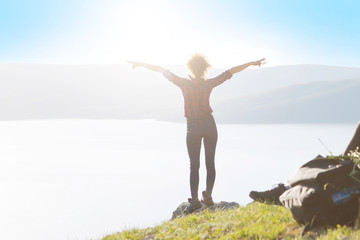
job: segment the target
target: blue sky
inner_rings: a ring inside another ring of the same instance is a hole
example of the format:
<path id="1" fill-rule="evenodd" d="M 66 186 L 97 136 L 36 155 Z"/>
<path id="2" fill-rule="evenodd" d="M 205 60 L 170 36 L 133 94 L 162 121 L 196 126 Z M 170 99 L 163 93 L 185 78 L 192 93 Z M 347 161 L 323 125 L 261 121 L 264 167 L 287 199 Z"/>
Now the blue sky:
<path id="1" fill-rule="evenodd" d="M 359 1 L 307 0 L 255 0 L 251 1 L 233 0 L 215 0 L 211 1 L 181 0 L 92 0 L 85 1 L 75 0 L 22 1 L 18 0 L 0 1 L 0 62 L 23 62 L 53 64 L 101 64 L 124 63 L 129 59 L 151 62 L 157 64 L 183 64 L 193 52 L 203 52 L 216 67 L 227 67 L 263 57 L 267 58 L 269 66 L 300 64 L 321 64 L 360 67 L 360 13 L 360 5 Z"/>

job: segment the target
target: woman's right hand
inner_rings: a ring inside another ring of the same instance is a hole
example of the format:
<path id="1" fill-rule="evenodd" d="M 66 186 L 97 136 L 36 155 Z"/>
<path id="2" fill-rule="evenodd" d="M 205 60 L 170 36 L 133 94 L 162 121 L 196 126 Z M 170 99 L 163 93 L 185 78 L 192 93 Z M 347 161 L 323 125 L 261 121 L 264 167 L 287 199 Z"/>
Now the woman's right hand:
<path id="1" fill-rule="evenodd" d="M 263 58 L 259 60 L 253 62 L 252 65 L 261 67 L 263 65 L 266 63 L 265 60 L 265 58 Z"/>

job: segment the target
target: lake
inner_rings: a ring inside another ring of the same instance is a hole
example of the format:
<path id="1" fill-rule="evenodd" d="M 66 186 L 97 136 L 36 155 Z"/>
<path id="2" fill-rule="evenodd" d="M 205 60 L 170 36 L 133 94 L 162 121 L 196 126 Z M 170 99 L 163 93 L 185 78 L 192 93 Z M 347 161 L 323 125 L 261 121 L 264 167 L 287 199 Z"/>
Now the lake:
<path id="1" fill-rule="evenodd" d="M 178 205 L 190 198 L 189 181 L 189 163 L 185 142 L 186 127 L 185 123 L 162 122 L 154 120 L 55 120 L 0 121 L 0 239 L 35 239 L 39 240 L 58 239 L 98 239 L 108 234 L 126 229 L 153 226 L 169 219 Z M 307 161 L 319 154 L 328 155 L 328 151 L 319 140 L 335 155 L 343 152 L 355 129 L 355 124 L 233 125 L 218 124 L 219 137 L 216 156 L 217 177 L 213 194 L 214 201 L 235 201 L 244 206 L 251 201 L 247 194 L 252 190 L 266 190 L 281 182 L 285 183 L 295 170 Z M 206 176 L 204 159 L 202 154 L 199 191 L 203 190 Z"/>

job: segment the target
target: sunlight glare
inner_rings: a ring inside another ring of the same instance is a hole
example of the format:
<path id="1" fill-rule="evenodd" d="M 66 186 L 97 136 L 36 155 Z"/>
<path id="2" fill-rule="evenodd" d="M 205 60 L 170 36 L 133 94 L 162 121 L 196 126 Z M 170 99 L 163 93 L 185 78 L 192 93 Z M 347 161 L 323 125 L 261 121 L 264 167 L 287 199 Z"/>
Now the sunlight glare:
<path id="1" fill-rule="evenodd" d="M 187 59 L 186 45 L 182 44 L 183 40 L 179 33 L 183 32 L 177 18 L 176 13 L 171 5 L 170 5 L 165 1 L 142 1 L 129 7 L 128 15 L 126 16 L 125 39 L 126 46 L 125 51 L 129 59 L 135 59 L 139 61 L 145 61 L 156 64 L 179 62 L 179 58 L 183 58 Z M 181 63 L 185 60 L 180 59 Z"/>

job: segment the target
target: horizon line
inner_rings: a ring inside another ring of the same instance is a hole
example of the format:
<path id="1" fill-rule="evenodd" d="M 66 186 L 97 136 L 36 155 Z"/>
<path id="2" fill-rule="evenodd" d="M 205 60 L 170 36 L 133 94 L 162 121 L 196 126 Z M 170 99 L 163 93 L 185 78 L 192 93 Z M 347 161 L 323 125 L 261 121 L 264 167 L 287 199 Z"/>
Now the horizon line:
<path id="1" fill-rule="evenodd" d="M 98 66 L 104 65 L 102 66 L 109 65 L 128 65 L 130 64 L 123 62 L 125 63 L 48 63 L 28 62 L 0 62 L 0 64 L 18 64 L 39 65 L 47 65 L 68 66 L 89 66 L 100 65 Z M 263 68 L 281 67 L 290 66 L 321 66 L 334 67 L 355 68 L 360 68 L 360 66 L 354 66 L 338 65 L 334 65 L 315 63 L 300 63 L 298 64 L 294 64 L 274 65 L 267 65 L 260 67 Z M 158 64 L 156 65 L 169 66 L 173 66 L 180 67 L 178 66 L 184 67 L 186 68 L 185 64 Z M 226 69 L 225 67 L 215 66 L 213 66 L 212 69 Z M 248 70 L 254 70 L 254 68 L 250 69 Z"/>

